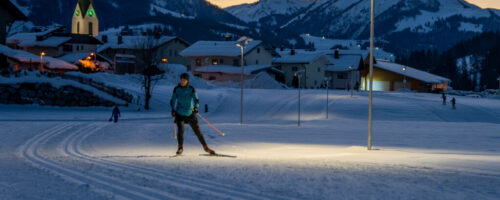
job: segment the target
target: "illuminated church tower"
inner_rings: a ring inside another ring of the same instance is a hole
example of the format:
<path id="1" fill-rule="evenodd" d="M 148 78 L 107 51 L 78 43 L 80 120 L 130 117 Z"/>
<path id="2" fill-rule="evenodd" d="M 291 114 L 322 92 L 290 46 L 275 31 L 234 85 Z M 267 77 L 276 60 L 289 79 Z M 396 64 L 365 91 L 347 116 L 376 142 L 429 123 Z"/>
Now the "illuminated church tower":
<path id="1" fill-rule="evenodd" d="M 94 8 L 93 0 L 78 0 L 72 19 L 72 34 L 86 34 L 94 36 L 98 36 L 99 30 L 99 21 Z"/>

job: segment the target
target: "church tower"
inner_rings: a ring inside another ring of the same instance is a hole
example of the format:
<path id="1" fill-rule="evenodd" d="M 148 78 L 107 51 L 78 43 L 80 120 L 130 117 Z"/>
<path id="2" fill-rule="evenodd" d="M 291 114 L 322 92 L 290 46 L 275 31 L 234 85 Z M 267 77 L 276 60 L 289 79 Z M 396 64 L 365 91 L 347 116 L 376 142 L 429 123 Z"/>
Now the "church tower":
<path id="1" fill-rule="evenodd" d="M 96 13 L 94 7 L 93 0 L 78 0 L 75 11 L 74 11 L 72 19 L 72 34 L 86 34 L 91 35 L 95 37 L 99 35 L 99 21 Z"/>

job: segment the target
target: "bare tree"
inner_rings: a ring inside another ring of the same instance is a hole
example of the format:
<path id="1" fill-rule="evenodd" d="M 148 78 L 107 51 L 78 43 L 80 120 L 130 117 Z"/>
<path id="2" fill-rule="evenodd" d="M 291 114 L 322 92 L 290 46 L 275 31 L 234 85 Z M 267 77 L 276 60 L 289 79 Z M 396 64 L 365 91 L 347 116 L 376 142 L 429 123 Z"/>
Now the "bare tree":
<path id="1" fill-rule="evenodd" d="M 142 76 L 140 81 L 144 90 L 145 98 L 144 109 L 149 110 L 150 108 L 150 101 L 152 97 L 154 89 L 156 85 L 164 76 L 164 73 L 156 66 L 159 62 L 159 57 L 158 46 L 160 37 L 156 36 L 143 36 L 137 40 L 137 48 L 138 52 L 139 66 L 142 66 L 137 70 Z"/>

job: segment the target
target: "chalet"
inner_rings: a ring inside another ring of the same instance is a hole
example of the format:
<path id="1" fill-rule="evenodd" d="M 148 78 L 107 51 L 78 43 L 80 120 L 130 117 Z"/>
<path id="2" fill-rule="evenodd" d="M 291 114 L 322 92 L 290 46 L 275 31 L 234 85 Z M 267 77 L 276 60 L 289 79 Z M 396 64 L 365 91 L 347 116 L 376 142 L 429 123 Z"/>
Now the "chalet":
<path id="1" fill-rule="evenodd" d="M 239 67 L 241 64 L 241 48 L 236 45 L 236 41 L 198 41 L 180 53 L 180 55 L 185 57 L 190 58 L 190 63 L 189 68 L 194 71 L 196 68 L 213 65 L 226 65 Z M 243 52 L 244 58 L 244 65 L 272 65 L 273 51 L 265 45 L 262 41 L 254 40 L 247 45 Z"/>
<path id="2" fill-rule="evenodd" d="M 115 60 L 116 55 L 124 56 L 130 58 L 131 56 L 136 58 L 135 64 L 137 68 L 133 71 L 141 72 L 145 63 L 145 57 L 153 57 L 148 61 L 152 64 L 159 63 L 167 63 L 189 65 L 189 59 L 179 55 L 180 52 L 188 47 L 189 43 L 178 37 L 164 36 L 136 36 L 116 34 L 101 34 L 99 37 L 103 44 L 99 46 L 97 52 L 102 55 L 111 60 Z"/>
<path id="3" fill-rule="evenodd" d="M 25 21 L 29 19 L 9 0 L 3 0 L 1 1 L 0 2 L 0 45 L 5 45 L 6 43 L 7 30 L 7 26 L 11 25 L 14 21 L 21 20 Z M 5 57 L 0 57 L 0 68 L 7 65 L 7 61 Z"/>
<path id="4" fill-rule="evenodd" d="M 325 72 L 325 76 L 329 78 L 329 87 L 335 89 L 358 89 L 360 85 L 360 70 L 364 69 L 364 63 L 362 54 L 358 54 L 351 52 L 346 52 L 339 50 L 335 50 L 333 54 L 326 54 L 331 58 L 332 64 L 326 66 Z"/>
<path id="5" fill-rule="evenodd" d="M 384 60 L 376 60 L 373 73 L 373 90 L 378 91 L 395 91 L 403 89 L 421 92 L 446 91 L 448 86 L 451 81 L 450 79 L 435 75 L 430 73 L 406 66 Z M 361 88 L 364 90 L 368 90 L 369 76 L 368 68 L 366 68 L 361 73 Z"/>
<path id="6" fill-rule="evenodd" d="M 282 49 L 277 52 L 281 55 L 273 60 L 273 65 L 278 69 L 284 71 L 284 75 L 285 85 L 297 87 L 295 73 L 304 69 L 304 73 L 301 78 L 301 87 L 310 88 L 318 88 L 323 87 L 324 83 L 325 73 L 325 66 L 333 64 L 331 59 L 323 52 L 319 51 L 315 51 L 297 50 L 293 49 L 289 50 L 284 50 Z"/>
<path id="7" fill-rule="evenodd" d="M 188 66 L 195 76 L 201 77 L 206 80 L 227 81 L 239 81 L 241 78 L 241 48 L 236 45 L 237 41 L 198 41 L 179 54 L 190 59 L 190 65 Z M 262 41 L 254 40 L 247 45 L 243 52 L 243 71 L 244 79 L 248 79 L 261 72 L 266 72 L 277 80 L 283 80 L 283 72 L 272 67 L 273 54 L 275 55 L 274 51 L 266 46 Z"/>

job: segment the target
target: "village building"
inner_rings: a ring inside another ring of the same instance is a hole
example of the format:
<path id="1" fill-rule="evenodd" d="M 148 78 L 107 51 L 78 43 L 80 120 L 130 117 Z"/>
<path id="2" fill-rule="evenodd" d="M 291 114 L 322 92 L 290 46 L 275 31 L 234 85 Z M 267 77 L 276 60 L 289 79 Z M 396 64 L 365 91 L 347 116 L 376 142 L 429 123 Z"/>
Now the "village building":
<path id="1" fill-rule="evenodd" d="M 99 20 L 94 7 L 93 0 L 79 0 L 74 11 L 72 19 L 72 29 L 71 33 L 75 34 L 79 34 L 90 35 L 95 37 L 99 35 Z"/>
<path id="2" fill-rule="evenodd" d="M 451 81 L 450 79 L 436 75 L 410 67 L 384 60 L 376 60 L 373 73 L 373 90 L 378 91 L 386 91 L 409 90 L 420 92 L 439 92 L 447 90 L 448 85 Z M 369 72 L 366 68 L 361 73 L 361 86 L 363 90 L 369 90 Z"/>
<path id="3" fill-rule="evenodd" d="M 25 21 L 29 19 L 9 0 L 2 0 L 4 1 L 0 1 L 0 45 L 5 45 L 6 43 L 7 31 L 7 27 L 11 25 L 14 21 L 20 20 Z M 0 68 L 3 68 L 7 66 L 7 61 L 6 57 L 4 57 L 0 56 Z"/>
<path id="4" fill-rule="evenodd" d="M 325 76 L 329 79 L 329 88 L 338 89 L 342 89 L 355 90 L 359 89 L 360 83 L 360 70 L 364 69 L 365 63 L 363 59 L 363 55 L 352 52 L 347 52 L 340 50 L 335 50 L 333 54 L 326 54 L 331 58 L 332 64 L 326 66 L 325 72 Z"/>
<path id="5" fill-rule="evenodd" d="M 70 71 L 75 71 L 79 69 L 77 66 L 59 59 L 54 58 L 49 56 L 43 56 L 35 55 L 25 51 L 10 48 L 4 45 L 0 45 L 0 56 L 7 57 L 8 66 L 10 66 L 12 71 L 15 72 L 22 70 L 36 70 L 44 72 L 47 71 L 59 73 L 62 73 Z"/>
<path id="6" fill-rule="evenodd" d="M 42 52 L 49 56 L 58 57 L 72 53 L 95 53 L 98 45 L 103 44 L 99 40 L 92 36 L 88 35 L 83 35 L 64 33 L 64 27 L 55 27 L 39 32 L 34 32 L 18 33 L 9 37 L 7 40 L 7 45 L 12 48 L 17 49 L 21 49 L 36 55 L 40 55 Z"/>
<path id="7" fill-rule="evenodd" d="M 190 59 L 190 63 L 188 67 L 193 73 L 193 74 L 206 80 L 223 81 L 241 81 L 241 57 L 242 51 L 240 47 L 236 46 L 237 41 L 198 41 L 181 52 L 180 55 Z M 262 41 L 254 40 L 249 43 L 244 49 L 243 54 L 243 75 L 245 80 L 253 77 L 260 72 L 265 72 L 272 76 L 275 80 L 283 80 L 283 72 L 273 67 L 272 63 L 273 59 L 273 55 L 276 55 L 274 51 L 265 45 Z"/>
<path id="8" fill-rule="evenodd" d="M 305 88 L 319 88 L 324 87 L 325 75 L 325 66 L 333 64 L 332 60 L 323 52 L 319 51 L 295 50 L 296 49 L 286 50 L 282 49 L 277 52 L 281 55 L 273 60 L 273 65 L 278 69 L 284 72 L 284 83 L 288 86 L 298 87 L 296 73 L 303 70 L 303 74 L 300 78 L 300 87 Z"/>
<path id="9" fill-rule="evenodd" d="M 204 80 L 224 82 L 229 81 L 240 81 L 242 72 L 240 67 L 233 66 L 227 65 L 209 65 L 205 66 L 196 68 L 193 72 L 196 76 L 203 78 Z M 248 65 L 243 67 L 243 79 L 246 80 L 250 79 L 254 77 L 259 73 L 264 72 L 271 76 L 275 80 L 283 80 L 283 72 L 275 68 L 271 65 Z"/>
<path id="10" fill-rule="evenodd" d="M 145 63 L 146 63 L 144 59 L 153 59 L 146 61 L 152 64 L 167 63 L 188 65 L 190 61 L 186 58 L 179 55 L 180 52 L 188 47 L 189 43 L 178 37 L 154 35 L 156 36 L 138 36 L 115 34 L 106 35 L 102 34 L 99 37 L 103 44 L 99 46 L 97 52 L 110 60 L 115 61 L 114 64 L 117 72 L 131 72 L 130 58 L 135 57 L 134 72 L 139 73 L 143 70 Z M 119 65 L 121 60 L 126 60 L 126 65 Z"/>

